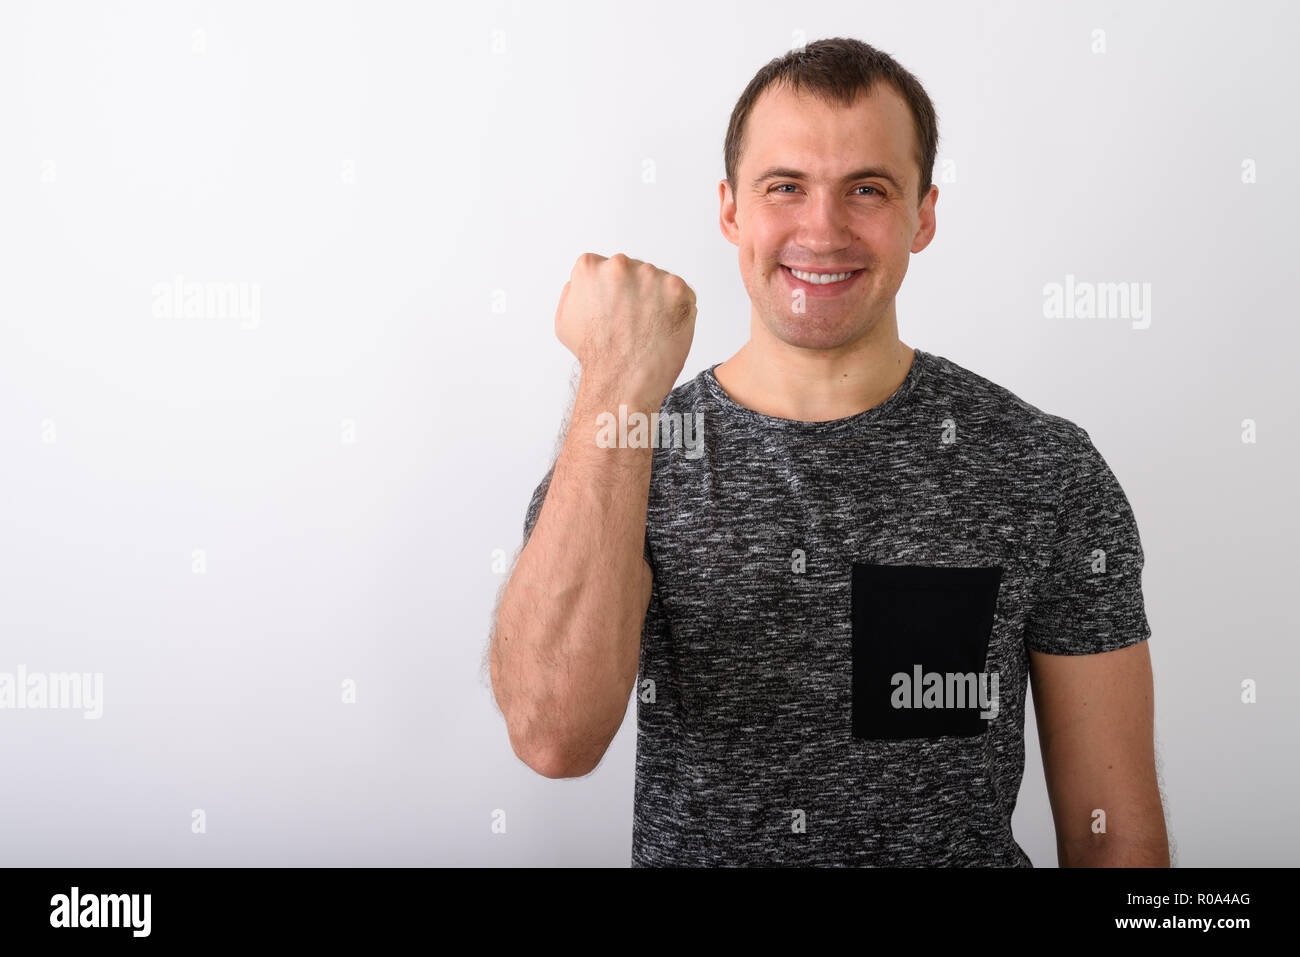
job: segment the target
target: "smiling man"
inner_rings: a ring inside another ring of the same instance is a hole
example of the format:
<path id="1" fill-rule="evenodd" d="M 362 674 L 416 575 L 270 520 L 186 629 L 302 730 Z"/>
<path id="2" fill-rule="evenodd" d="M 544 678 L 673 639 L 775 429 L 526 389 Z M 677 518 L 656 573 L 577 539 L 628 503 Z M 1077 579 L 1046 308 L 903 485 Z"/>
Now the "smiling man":
<path id="1" fill-rule="evenodd" d="M 1084 430 L 943 357 L 899 341 L 895 300 L 910 259 L 934 238 L 937 189 L 931 182 L 938 137 L 934 108 L 918 81 L 890 57 L 854 39 L 821 40 L 767 64 L 737 102 L 726 137 L 719 225 L 734 246 L 752 306 L 749 339 L 736 354 L 673 389 L 691 345 L 696 299 L 684 280 L 626 256 L 581 256 L 560 298 L 555 330 L 583 369 L 563 447 L 526 510 L 525 543 L 499 604 L 490 649 L 491 679 L 516 754 L 546 777 L 579 777 L 596 768 L 637 692 L 637 744 L 632 865 L 1029 866 L 1010 828 L 1024 767 L 1025 698 L 1031 680 L 1061 865 L 1168 865 L 1168 842 L 1154 764 L 1152 683 L 1141 581 L 1143 551 L 1127 496 Z M 597 442 L 597 422 L 630 409 L 665 425 L 652 436 L 624 428 L 619 442 Z M 673 429 L 690 420 L 704 425 L 692 456 Z"/>

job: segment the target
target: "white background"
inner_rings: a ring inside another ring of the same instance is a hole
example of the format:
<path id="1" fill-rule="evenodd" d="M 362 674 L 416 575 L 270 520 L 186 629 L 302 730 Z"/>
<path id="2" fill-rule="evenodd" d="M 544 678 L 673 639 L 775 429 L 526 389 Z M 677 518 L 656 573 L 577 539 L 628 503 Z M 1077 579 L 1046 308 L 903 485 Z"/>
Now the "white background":
<path id="1" fill-rule="evenodd" d="M 1085 427 L 1123 484 L 1140 523 L 1168 819 L 1179 865 L 1297 864 L 1296 774 L 1296 308 L 1296 7 L 1282 3 L 484 3 L 6 3 L 0 16 L 0 670 L 102 672 L 103 718 L 66 710 L 0 710 L 0 863 L 17 865 L 628 864 L 631 832 L 634 709 L 599 769 L 585 780 L 547 781 L 516 760 L 480 668 L 494 599 L 519 540 L 528 497 L 550 463 L 573 364 L 551 328 L 558 294 L 580 252 L 627 253 L 683 275 L 698 293 L 699 322 L 683 380 L 734 353 L 748 335 L 749 307 L 732 248 L 717 228 L 723 137 L 734 100 L 761 65 L 803 40 L 850 35 L 892 53 L 927 86 L 940 121 L 938 236 L 912 263 L 897 304 L 903 341 L 946 357 Z M 1070 274 L 1081 281 L 1151 283 L 1152 321 L 1044 319 L 1042 286 Z M 184 281 L 257 283 L 262 299 L 254 326 L 232 318 L 158 318 L 154 285 Z M 1025 776 L 1014 832 L 1037 866 L 1055 865 L 1055 846 L 1031 711 Z M 1258 681 L 1258 704 L 1240 703 L 1242 680 Z M 1242 443 L 1242 420 L 1257 422 L 1258 442 Z M 493 810 L 506 811 L 507 833 L 491 833 Z"/>

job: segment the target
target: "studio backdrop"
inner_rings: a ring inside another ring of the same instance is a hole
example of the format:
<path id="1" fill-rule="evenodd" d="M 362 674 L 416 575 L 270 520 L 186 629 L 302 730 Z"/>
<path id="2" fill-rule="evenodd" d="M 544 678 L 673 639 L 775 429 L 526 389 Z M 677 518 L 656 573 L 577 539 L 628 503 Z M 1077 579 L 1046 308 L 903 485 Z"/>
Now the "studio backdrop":
<path id="1" fill-rule="evenodd" d="M 911 263 L 898 298 L 898 333 L 907 344 L 949 358 L 1086 429 L 1129 495 L 1142 538 L 1161 779 L 1176 865 L 1296 864 L 1296 649 L 1296 299 L 1296 6 L 1282 2 L 668 3 L 9 2 L 0 14 L 0 690 L 0 865 L 627 865 L 631 840 L 635 704 L 597 771 L 581 779 L 544 779 L 514 756 L 483 665 L 495 600 L 518 552 L 529 497 L 553 459 L 576 365 L 552 328 L 559 295 L 579 254 L 623 252 L 683 276 L 699 297 L 694 344 L 679 382 L 732 355 L 749 335 L 750 304 L 717 216 L 725 124 L 744 85 L 767 60 L 820 37 L 853 36 L 890 53 L 925 84 L 939 113 L 937 236 Z M 1057 863 L 1032 709 L 1014 835 L 1039 867 Z M 1085 285 L 1116 308 L 1055 309 Z"/>

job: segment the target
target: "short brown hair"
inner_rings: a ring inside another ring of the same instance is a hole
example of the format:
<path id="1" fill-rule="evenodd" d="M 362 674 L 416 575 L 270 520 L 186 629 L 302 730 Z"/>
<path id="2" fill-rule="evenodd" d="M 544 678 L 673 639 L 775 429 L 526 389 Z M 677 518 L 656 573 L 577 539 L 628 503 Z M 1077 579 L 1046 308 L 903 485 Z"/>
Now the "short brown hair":
<path id="1" fill-rule="evenodd" d="M 772 60 L 759 70 L 742 93 L 732 113 L 725 140 L 724 157 L 726 177 L 735 196 L 737 169 L 744 144 L 745 127 L 750 114 L 761 93 L 773 84 L 784 83 L 795 92 L 808 91 L 828 103 L 849 106 L 861 95 L 869 94 L 878 81 L 894 88 L 906 102 L 913 116 L 917 147 L 916 159 L 920 173 L 918 205 L 931 187 L 938 142 L 937 116 L 931 100 L 918 80 L 889 55 L 859 40 L 839 37 L 816 41 Z"/>

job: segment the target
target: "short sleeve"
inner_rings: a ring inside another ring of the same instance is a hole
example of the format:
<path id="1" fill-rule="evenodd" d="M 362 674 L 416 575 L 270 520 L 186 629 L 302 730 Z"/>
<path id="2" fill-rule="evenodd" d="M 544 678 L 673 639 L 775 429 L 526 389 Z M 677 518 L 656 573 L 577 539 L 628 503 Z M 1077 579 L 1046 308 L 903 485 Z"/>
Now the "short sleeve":
<path id="1" fill-rule="evenodd" d="M 523 529 L 523 541 L 521 548 L 526 545 L 536 524 L 554 472 L 554 463 L 537 486 L 534 491 L 526 511 Z M 645 541 L 643 554 L 646 561 L 653 569 L 648 532 Z"/>
<path id="2" fill-rule="evenodd" d="M 554 470 L 553 464 L 533 492 L 526 511 L 523 532 L 523 543 L 526 544 L 538 519 Z"/>
<path id="3" fill-rule="evenodd" d="M 1036 600 L 1026 619 L 1025 640 L 1030 650 L 1056 655 L 1084 655 L 1116 650 L 1151 637 L 1141 584 L 1144 554 L 1134 514 L 1120 483 L 1084 429 L 1074 426 L 1078 436 L 1057 506 L 1055 533 L 1050 553 L 1050 563 L 1038 588 Z"/>

